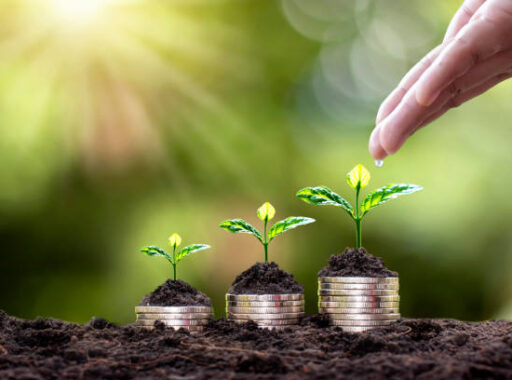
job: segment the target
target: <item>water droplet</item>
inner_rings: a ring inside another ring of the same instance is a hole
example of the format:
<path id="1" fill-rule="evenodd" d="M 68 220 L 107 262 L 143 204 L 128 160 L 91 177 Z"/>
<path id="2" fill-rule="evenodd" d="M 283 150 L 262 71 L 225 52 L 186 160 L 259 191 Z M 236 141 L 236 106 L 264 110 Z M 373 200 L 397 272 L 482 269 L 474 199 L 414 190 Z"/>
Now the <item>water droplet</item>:
<path id="1" fill-rule="evenodd" d="M 379 168 L 383 167 L 384 163 L 384 161 L 382 160 L 375 160 L 375 165 L 378 169 Z"/>

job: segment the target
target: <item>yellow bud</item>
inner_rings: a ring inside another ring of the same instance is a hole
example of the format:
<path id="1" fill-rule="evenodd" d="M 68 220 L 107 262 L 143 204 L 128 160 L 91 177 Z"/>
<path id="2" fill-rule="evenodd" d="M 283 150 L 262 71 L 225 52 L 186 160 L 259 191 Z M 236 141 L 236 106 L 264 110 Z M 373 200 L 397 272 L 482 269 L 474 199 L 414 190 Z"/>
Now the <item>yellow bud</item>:
<path id="1" fill-rule="evenodd" d="M 175 248 L 179 246 L 181 244 L 182 240 L 181 236 L 179 234 L 175 233 L 173 233 L 169 238 L 169 242 L 170 246 L 174 247 Z"/>
<path id="2" fill-rule="evenodd" d="M 265 221 L 271 220 L 275 215 L 275 209 L 269 202 L 265 202 L 257 211 L 257 215 L 260 220 Z"/>
<path id="3" fill-rule="evenodd" d="M 354 189 L 361 189 L 367 186 L 370 180 L 370 172 L 361 164 L 357 164 L 347 175 L 347 183 Z"/>

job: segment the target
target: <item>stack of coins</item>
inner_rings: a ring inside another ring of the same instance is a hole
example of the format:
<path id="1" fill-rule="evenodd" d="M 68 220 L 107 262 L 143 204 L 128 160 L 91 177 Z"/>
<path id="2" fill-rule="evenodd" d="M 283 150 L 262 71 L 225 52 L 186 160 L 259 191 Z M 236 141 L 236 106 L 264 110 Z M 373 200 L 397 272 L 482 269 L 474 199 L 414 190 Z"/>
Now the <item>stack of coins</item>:
<path id="1" fill-rule="evenodd" d="M 391 324 L 400 318 L 399 309 L 399 277 L 320 277 L 318 282 L 319 312 L 330 316 L 331 325 L 342 327 L 344 331 L 357 332 L 363 332 L 374 328 Z"/>
<path id="2" fill-rule="evenodd" d="M 270 329 L 283 329 L 298 324 L 299 320 L 304 314 L 304 296 L 302 293 L 284 294 L 263 294 L 259 295 L 239 294 L 228 294 L 226 296 L 226 312 L 229 319 L 239 323 L 244 323 L 251 319 L 257 323 L 259 327 Z"/>
<path id="3" fill-rule="evenodd" d="M 138 306 L 134 308 L 137 316 L 136 325 L 142 327 L 149 329 L 154 328 L 154 324 L 156 321 L 160 321 L 168 327 L 172 327 L 176 330 L 183 328 L 192 332 L 204 330 L 205 325 L 212 319 L 213 315 L 211 306 Z"/>

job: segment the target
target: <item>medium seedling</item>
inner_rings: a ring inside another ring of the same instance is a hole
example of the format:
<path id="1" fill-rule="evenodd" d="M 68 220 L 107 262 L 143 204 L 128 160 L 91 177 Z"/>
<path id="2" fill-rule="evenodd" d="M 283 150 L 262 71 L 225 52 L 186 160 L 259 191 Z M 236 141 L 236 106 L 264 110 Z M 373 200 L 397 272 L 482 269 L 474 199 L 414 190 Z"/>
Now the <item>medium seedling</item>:
<path id="1" fill-rule="evenodd" d="M 156 246 L 147 246 L 142 248 L 141 251 L 149 256 L 161 256 L 165 258 L 170 262 L 173 267 L 174 281 L 176 281 L 177 277 L 177 264 L 184 258 L 190 255 L 191 253 L 211 248 L 209 245 L 203 244 L 193 244 L 183 248 L 177 251 L 177 248 L 181 245 L 182 239 L 180 235 L 174 232 L 168 239 L 169 244 L 172 248 L 172 255 L 168 253 L 164 250 Z"/>
<path id="2" fill-rule="evenodd" d="M 264 222 L 264 230 L 263 235 L 254 227 L 242 219 L 237 219 L 227 220 L 221 223 L 220 227 L 232 233 L 246 233 L 255 236 L 262 244 L 264 248 L 265 262 L 268 262 L 268 245 L 274 238 L 287 231 L 303 225 L 313 223 L 315 220 L 311 218 L 299 216 L 298 217 L 292 216 L 280 221 L 276 223 L 267 231 L 268 223 L 275 215 L 275 209 L 269 202 L 265 202 L 257 211 L 258 218 Z"/>
<path id="3" fill-rule="evenodd" d="M 361 248 L 361 222 L 364 216 L 372 209 L 386 202 L 399 196 L 416 192 L 423 189 L 421 186 L 409 184 L 391 184 L 373 191 L 366 196 L 359 206 L 360 191 L 367 186 L 370 180 L 370 173 L 363 165 L 357 164 L 346 176 L 347 182 L 356 192 L 354 209 L 351 204 L 339 195 L 328 188 L 323 186 L 311 187 L 307 187 L 298 191 L 296 196 L 308 203 L 315 205 L 331 205 L 343 208 L 355 222 L 356 230 L 356 248 Z"/>

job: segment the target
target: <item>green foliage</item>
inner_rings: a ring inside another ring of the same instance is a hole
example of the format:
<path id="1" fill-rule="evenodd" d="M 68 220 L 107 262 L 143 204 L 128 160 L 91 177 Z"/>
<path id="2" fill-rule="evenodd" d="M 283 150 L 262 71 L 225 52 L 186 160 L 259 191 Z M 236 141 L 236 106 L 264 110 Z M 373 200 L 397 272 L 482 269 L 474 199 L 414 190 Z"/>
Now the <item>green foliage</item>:
<path id="1" fill-rule="evenodd" d="M 141 249 L 141 252 L 145 253 L 149 256 L 160 256 L 164 257 L 170 261 L 171 261 L 172 264 L 172 257 L 164 250 L 156 246 L 146 246 Z"/>
<path id="2" fill-rule="evenodd" d="M 173 250 L 172 255 L 167 252 L 161 248 L 153 245 L 151 246 L 146 246 L 141 249 L 141 253 L 142 252 L 149 256 L 159 256 L 164 257 L 170 262 L 173 267 L 174 279 L 176 282 L 176 277 L 177 263 L 181 261 L 185 257 L 190 255 L 191 253 L 211 248 L 209 245 L 203 244 L 193 244 L 183 248 L 177 251 L 177 247 L 181 244 L 182 239 L 176 232 L 169 237 L 168 242 Z"/>
<path id="3" fill-rule="evenodd" d="M 305 217 L 289 217 L 276 223 L 267 231 L 268 221 L 274 217 L 275 213 L 275 209 L 269 202 L 265 202 L 257 211 L 258 218 L 264 222 L 264 232 L 262 234 L 251 225 L 242 219 L 237 219 L 227 220 L 221 223 L 220 227 L 232 233 L 247 233 L 256 237 L 264 246 L 265 262 L 268 262 L 268 245 L 275 237 L 291 229 L 314 222 L 314 219 Z"/>
<path id="4" fill-rule="evenodd" d="M 307 203 L 315 205 L 330 205 L 340 207 L 347 211 L 352 217 L 353 213 L 353 208 L 348 201 L 347 201 L 339 195 L 328 188 L 323 186 L 318 186 L 316 187 L 309 187 L 299 190 L 296 195 Z"/>
<path id="5" fill-rule="evenodd" d="M 257 238 L 261 242 L 263 242 L 262 237 L 260 232 L 251 225 L 245 221 L 241 219 L 235 219 L 231 220 L 227 220 L 221 223 L 220 227 L 230 232 L 235 233 L 244 233 L 251 234 Z"/>
<path id="6" fill-rule="evenodd" d="M 371 192 L 361 203 L 359 207 L 359 197 L 361 189 L 367 186 L 370 180 L 370 173 L 362 164 L 357 164 L 346 176 L 347 182 L 349 186 L 356 190 L 355 205 L 355 209 L 344 199 L 339 195 L 328 188 L 323 186 L 311 187 L 307 187 L 298 191 L 296 196 L 307 203 L 315 205 L 331 205 L 343 208 L 351 217 L 354 221 L 356 226 L 356 247 L 361 248 L 361 220 L 369 211 L 377 206 L 402 195 L 409 194 L 422 190 L 422 186 L 406 184 L 392 184 Z"/>
<path id="7" fill-rule="evenodd" d="M 370 173 L 362 164 L 358 164 L 346 175 L 346 179 L 349 186 L 356 190 L 361 189 L 365 187 L 369 184 L 370 178 Z"/>
<path id="8" fill-rule="evenodd" d="M 209 245 L 203 244 L 192 244 L 182 249 L 178 252 L 176 254 L 176 263 L 182 260 L 184 257 L 188 256 L 193 253 L 202 250 L 209 249 L 210 247 Z"/>
<path id="9" fill-rule="evenodd" d="M 314 222 L 315 220 L 311 218 L 305 217 L 296 217 L 292 216 L 278 222 L 271 227 L 268 234 L 269 242 L 274 238 L 287 231 L 303 225 L 306 225 Z"/>
<path id="10" fill-rule="evenodd" d="M 363 216 L 370 210 L 392 199 L 394 199 L 402 195 L 409 194 L 422 190 L 421 186 L 406 184 L 392 184 L 376 190 L 367 195 L 365 199 L 362 202 L 361 206 L 362 216 Z"/>

